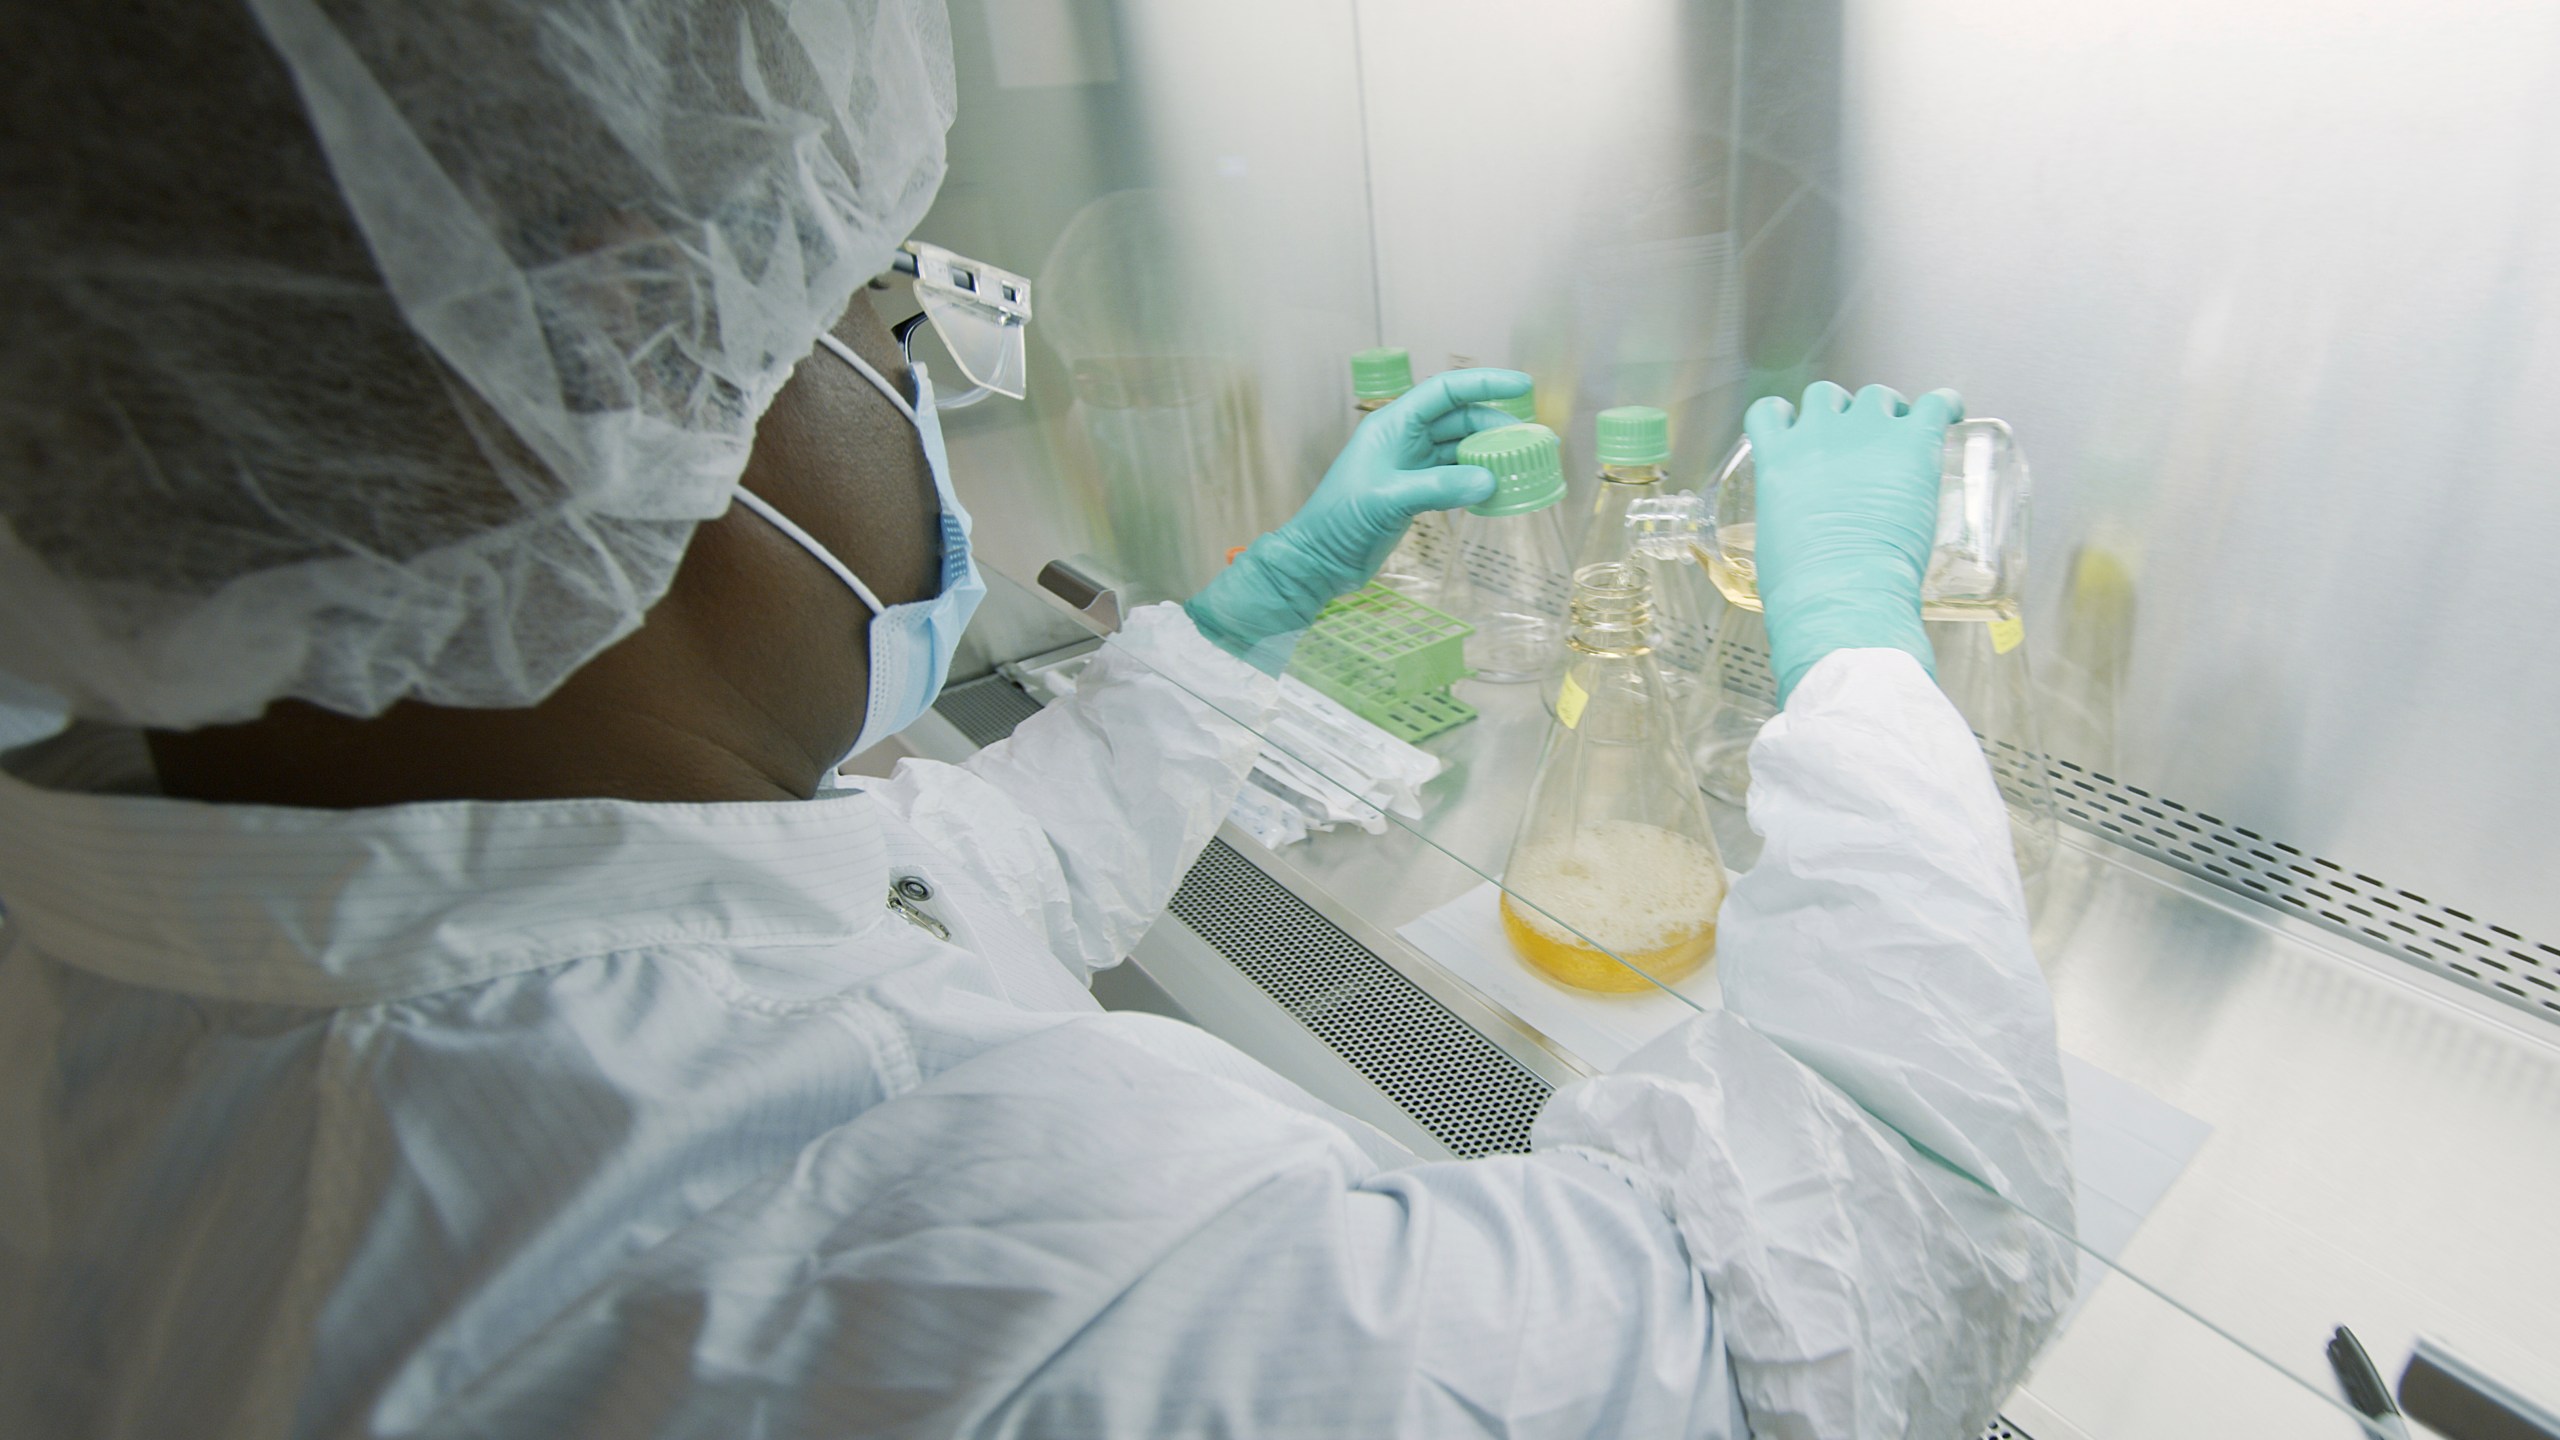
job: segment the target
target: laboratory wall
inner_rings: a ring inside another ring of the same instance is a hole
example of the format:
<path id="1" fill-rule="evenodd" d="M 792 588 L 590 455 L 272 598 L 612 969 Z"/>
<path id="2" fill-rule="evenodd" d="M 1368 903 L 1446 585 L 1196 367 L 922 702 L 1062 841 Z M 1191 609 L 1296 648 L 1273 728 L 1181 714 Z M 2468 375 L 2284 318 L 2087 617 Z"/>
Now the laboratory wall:
<path id="1" fill-rule="evenodd" d="M 1092 556 L 1142 597 L 1185 597 L 1216 571 L 1227 551 L 1289 516 L 1349 430 L 1343 355 L 1376 342 L 1378 327 L 1354 12 L 1348 0 L 1287 6 L 1200 5 L 1192 0 L 950 0 L 960 111 L 950 135 L 950 177 L 918 235 L 1033 279 L 1029 401 L 994 400 L 944 417 L 955 469 L 983 557 L 1001 574 L 1028 582 L 1050 558 Z M 1075 637 L 1055 614 L 999 582 L 961 660 L 961 673 Z M 883 308 L 904 306 L 903 287 L 891 287 Z"/>
<path id="2" fill-rule="evenodd" d="M 1770 165 L 1747 195 L 1734 165 L 1738 7 L 1592 0 L 1569 25 L 1537 0 L 1489 0 L 1458 15 L 1428 0 L 1340 0 L 1271 8 L 1179 0 L 951 0 L 961 103 L 945 191 L 920 235 L 1033 278 L 1032 396 L 946 416 L 962 492 L 972 501 L 982 548 L 1002 573 L 1027 580 L 1051 557 L 1089 555 L 1141 596 L 1186 596 L 1236 547 L 1284 518 L 1310 492 L 1353 425 L 1347 355 L 1377 343 L 1408 347 L 1419 375 L 1463 364 L 1517 365 L 1538 376 L 1540 417 L 1565 434 L 1577 485 L 1587 481 L 1590 416 L 1613 403 L 1656 403 L 1674 412 L 1679 464 L 1703 471 L 1730 441 L 1749 391 L 1739 203 L 1778 213 L 1770 292 L 1819 291 L 1804 311 L 1830 316 L 1827 202 L 1803 194 L 1814 165 Z M 980 666 L 1065 637 L 1054 616 L 999 587 L 964 659 Z M 1814 336 L 1773 330 L 1774 366 L 1799 372 Z M 1833 150 L 1828 128 L 1789 125 L 1787 141 Z"/>
<path id="3" fill-rule="evenodd" d="M 1529 0 L 1326 0 L 1280 7 L 1179 0 L 951 0 L 962 100 L 946 193 L 920 234 L 1035 279 L 1032 397 L 949 416 L 958 476 L 997 569 L 1025 580 L 1052 556 L 1086 552 L 1146 593 L 1182 595 L 1310 491 L 1351 424 L 1345 354 L 1381 342 L 1411 349 L 1418 373 L 1472 361 L 1526 368 L 1582 482 L 1596 410 L 1641 401 L 1673 412 L 1677 473 L 1702 481 L 1733 439 L 1744 404 L 1818 379 L 1961 388 L 1973 412 L 2012 422 L 2036 477 L 2027 647 L 2049 747 L 2060 757 L 2539 938 L 2560 936 L 2552 815 L 2560 808 L 2560 584 L 2560 7 L 2467 0 L 2180 0 L 2108 8 L 2005 0 L 1589 0 L 1569 7 Z M 981 664 L 1068 633 L 1035 602 L 1000 594 L 973 638 Z"/>
<path id="4" fill-rule="evenodd" d="M 1852 0 L 1843 27 L 1840 196 L 1845 279 L 1832 367 L 1841 380 L 1960 386 L 1975 412 L 2008 418 L 2030 451 L 2038 489 L 2030 638 L 2062 754 L 2540 941 L 2560 938 L 2560 375 L 2560 6 L 2480 0 L 2162 0 L 2120 7 L 2006 0 Z"/>
<path id="5" fill-rule="evenodd" d="M 1382 341 L 1412 350 L 1418 372 L 1475 363 L 1517 366 L 1537 378 L 1539 418 L 1564 436 L 1577 499 L 1587 498 L 1592 416 L 1613 404 L 1651 403 L 1674 415 L 1675 466 L 1709 468 L 1732 434 L 1745 396 L 1732 139 L 1737 14 L 1731 4 L 1678 5 L 1649 0 L 1587 0 L 1567 22 L 1544 0 L 1490 0 L 1465 7 L 1462 20 L 1436 0 L 1362 0 L 1358 6 Z"/>

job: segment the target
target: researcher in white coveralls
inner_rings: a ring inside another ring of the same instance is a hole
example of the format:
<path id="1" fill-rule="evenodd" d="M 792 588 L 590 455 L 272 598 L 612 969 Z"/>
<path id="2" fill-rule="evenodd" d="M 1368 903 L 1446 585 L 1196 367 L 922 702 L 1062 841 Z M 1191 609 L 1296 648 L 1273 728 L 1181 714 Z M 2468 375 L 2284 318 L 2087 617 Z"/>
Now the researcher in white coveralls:
<path id="1" fill-rule="evenodd" d="M 918 717 L 981 590 L 928 379 L 854 295 L 911 235 L 940 184 L 955 93 L 938 0 L 135 0 L 120 7 L 17 6 L 0 27 L 13 72 L 0 139 L 0 672 L 72 722 L 0 760 L 0 1433 L 12 1436 L 1957 1436 L 1988 1418 L 2069 1297 L 2071 1199 L 2059 1061 L 1999 798 L 1974 739 L 1932 682 L 1918 604 L 1950 397 L 1830 388 L 1755 407 L 1760 577 L 1785 706 L 1752 751 L 1751 819 L 1767 844 L 1720 917 L 1725 1005 L 1550 1100 L 1527 1155 L 1424 1164 L 1201 1031 L 1095 1006 L 1085 981 L 1131 948 L 1231 803 L 1295 632 L 1380 563 L 1415 513 L 1482 500 L 1491 478 L 1449 457 L 1527 377 L 1486 369 L 1441 376 L 1367 420 L 1304 507 L 1190 602 L 1137 610 L 1066 699 L 963 766 L 913 762 L 857 791 L 821 786 L 843 757 Z"/>

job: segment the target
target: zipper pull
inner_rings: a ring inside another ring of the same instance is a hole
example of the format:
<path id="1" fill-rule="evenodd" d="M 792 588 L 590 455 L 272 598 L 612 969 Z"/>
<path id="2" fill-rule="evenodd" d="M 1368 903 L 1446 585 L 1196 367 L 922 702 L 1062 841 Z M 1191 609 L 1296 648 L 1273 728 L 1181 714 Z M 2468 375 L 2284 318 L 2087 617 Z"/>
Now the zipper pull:
<path id="1" fill-rule="evenodd" d="M 918 876 L 903 876 L 894 880 L 887 897 L 887 906 L 911 924 L 946 943 L 952 938 L 949 928 L 921 908 L 921 904 L 932 899 L 934 892 L 930 884 Z"/>

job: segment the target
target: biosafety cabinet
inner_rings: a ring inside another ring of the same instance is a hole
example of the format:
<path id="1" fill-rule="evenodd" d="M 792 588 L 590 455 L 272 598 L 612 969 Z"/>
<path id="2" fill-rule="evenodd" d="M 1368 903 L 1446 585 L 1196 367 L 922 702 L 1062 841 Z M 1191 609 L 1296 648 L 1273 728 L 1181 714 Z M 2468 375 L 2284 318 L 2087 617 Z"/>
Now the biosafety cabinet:
<path id="1" fill-rule="evenodd" d="M 1419 374 L 1476 362 L 1532 372 L 1539 418 L 1564 436 L 1572 518 L 1591 508 L 1594 415 L 1630 403 L 1669 412 L 1676 485 L 1708 485 L 1750 400 L 1819 379 L 1961 389 L 1972 413 L 2006 420 L 2035 471 L 2023 623 L 2059 840 L 2034 885 L 2037 934 L 2071 1068 L 2085 1277 L 2075 1311 L 1994 1429 L 2033 1438 L 2355 1436 L 2323 1346 L 2345 1324 L 2392 1380 L 2421 1338 L 2526 1409 L 2560 1401 L 2560 592 L 2560 8 L 2466 0 L 2185 0 L 2103 7 L 1994 1 L 1336 0 L 1259 7 L 1191 0 L 950 0 L 960 98 L 948 183 L 918 236 L 1031 281 L 1027 400 L 989 399 L 944 417 L 993 591 L 920 750 L 955 753 L 1004 735 L 1130 605 L 1187 594 L 1309 493 L 1354 422 L 1348 356 L 1404 346 Z M 1713 994 L 1712 979 L 1629 1002 L 1557 1001 L 1475 926 L 1497 887 L 1554 696 L 1460 680 L 1475 719 L 1420 743 L 1441 765 L 1409 808 L 1274 846 L 1230 825 L 1105 997 L 1189 1015 L 1431 1156 L 1518 1150 L 1544 1097 Z M 1757 846 L 1740 810 L 1713 801 L 1718 841 L 1739 871 Z"/>

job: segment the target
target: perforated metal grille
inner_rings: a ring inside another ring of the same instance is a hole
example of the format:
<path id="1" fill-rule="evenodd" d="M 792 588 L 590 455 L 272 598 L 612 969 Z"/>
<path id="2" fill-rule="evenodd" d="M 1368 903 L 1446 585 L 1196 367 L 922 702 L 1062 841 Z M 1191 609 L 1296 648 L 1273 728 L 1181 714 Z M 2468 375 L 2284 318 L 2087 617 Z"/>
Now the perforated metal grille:
<path id="1" fill-rule="evenodd" d="M 1169 908 L 1207 943 L 1458 1156 L 1527 1151 L 1528 1129 L 1552 1089 L 1220 839 L 1213 840 L 1175 894 Z M 993 676 L 947 689 L 934 707 L 976 744 L 993 745 L 1041 707 L 1029 694 L 1003 677 Z"/>
<path id="2" fill-rule="evenodd" d="M 2270 905 L 2352 939 L 2384 950 L 2547 1018 L 2560 1022 L 2560 949 L 2506 928 L 2096 771 L 2061 760 L 2054 769 L 2057 796 L 2065 819 L 2232 891 Z"/>
<path id="3" fill-rule="evenodd" d="M 2034 1440 L 2026 1432 L 2018 1428 L 2004 1417 L 1996 1417 L 1989 1427 L 1983 1433 L 1982 1440 Z"/>
<path id="4" fill-rule="evenodd" d="M 1776 705 L 1775 683 L 1766 652 L 1741 638 L 1749 621 L 1744 618 L 1750 613 L 1728 605 L 1723 613 L 1714 653 L 1721 683 L 1728 690 L 1741 694 L 1772 708 Z"/>
<path id="5" fill-rule="evenodd" d="M 1567 612 L 1570 592 L 1570 578 L 1556 571 L 1522 563 L 1522 559 L 1477 535 L 1471 536 L 1465 528 L 1476 522 L 1462 519 L 1460 535 L 1456 542 L 1459 566 L 1481 595 L 1506 598 L 1539 613 L 1554 615 L 1560 625 Z"/>
<path id="6" fill-rule="evenodd" d="M 947 688 L 932 707 L 982 749 L 1010 735 L 1017 724 L 1042 709 L 1039 702 L 1013 682 L 1001 676 L 993 675 Z"/>
<path id="7" fill-rule="evenodd" d="M 1221 840 L 1212 842 L 1178 889 L 1169 908 L 1219 953 L 1459 1157 L 1528 1150 L 1528 1129 L 1552 1089 Z"/>
<path id="8" fill-rule="evenodd" d="M 1417 524 L 1409 528 L 1405 540 L 1399 543 L 1418 564 L 1416 568 L 1425 575 L 1437 575 L 1444 569 L 1449 551 L 1449 528 L 1447 524 Z"/>
<path id="9" fill-rule="evenodd" d="M 2404 959 L 2552 1021 L 2560 1022 L 2560 948 L 2517 932 L 2071 761 L 2051 760 L 2044 765 L 2061 819 L 2231 891 Z M 1729 639 L 1722 657 L 1725 686 L 1765 701 L 1771 699 L 1765 653 Z M 2014 803 L 2028 803 L 2040 758 L 2005 742 L 1986 745 L 1999 786 Z"/>

